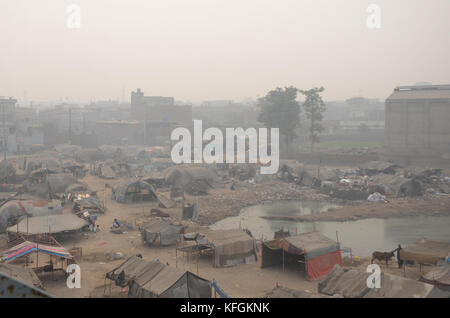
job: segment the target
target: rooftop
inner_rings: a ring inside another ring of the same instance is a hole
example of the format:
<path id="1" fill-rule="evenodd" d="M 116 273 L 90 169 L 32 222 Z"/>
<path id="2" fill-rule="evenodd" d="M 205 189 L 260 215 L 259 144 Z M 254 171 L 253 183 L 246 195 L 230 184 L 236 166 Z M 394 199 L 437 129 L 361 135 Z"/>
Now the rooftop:
<path id="1" fill-rule="evenodd" d="M 450 84 L 445 85 L 430 85 L 408 86 L 400 86 L 395 88 L 393 93 L 386 100 L 401 100 L 424 99 L 450 99 Z"/>

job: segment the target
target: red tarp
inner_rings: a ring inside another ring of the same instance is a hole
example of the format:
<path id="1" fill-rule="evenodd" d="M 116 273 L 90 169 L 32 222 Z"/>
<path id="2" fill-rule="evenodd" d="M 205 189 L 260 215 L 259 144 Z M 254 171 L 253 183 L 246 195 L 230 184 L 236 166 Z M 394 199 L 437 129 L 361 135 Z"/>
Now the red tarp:
<path id="1" fill-rule="evenodd" d="M 337 251 L 328 253 L 328 254 L 321 255 L 314 258 L 306 261 L 307 273 L 308 277 L 312 280 L 317 280 L 322 278 L 328 275 L 333 269 L 335 264 L 342 266 L 342 258 L 340 249 Z"/>

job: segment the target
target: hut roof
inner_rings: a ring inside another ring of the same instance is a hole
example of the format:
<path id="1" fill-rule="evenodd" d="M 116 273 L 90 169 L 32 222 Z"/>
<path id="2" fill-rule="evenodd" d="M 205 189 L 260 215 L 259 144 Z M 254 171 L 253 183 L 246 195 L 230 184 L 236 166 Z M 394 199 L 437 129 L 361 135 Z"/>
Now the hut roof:
<path id="1" fill-rule="evenodd" d="M 71 214 L 61 214 L 59 215 L 38 216 L 25 219 L 21 220 L 17 225 L 12 226 L 7 229 L 8 232 L 16 232 L 27 233 L 31 235 L 41 234 L 48 233 L 55 233 L 75 231 L 79 230 L 88 225 L 87 221 L 84 220 L 75 215 Z"/>

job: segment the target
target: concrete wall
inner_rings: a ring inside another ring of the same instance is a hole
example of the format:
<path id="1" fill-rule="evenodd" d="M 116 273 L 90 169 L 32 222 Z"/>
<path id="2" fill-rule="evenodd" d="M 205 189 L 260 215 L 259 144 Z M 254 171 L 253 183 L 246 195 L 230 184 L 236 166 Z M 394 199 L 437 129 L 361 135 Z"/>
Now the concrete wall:
<path id="1" fill-rule="evenodd" d="M 386 100 L 386 116 L 385 145 L 388 151 L 392 151 L 393 155 L 398 154 L 404 155 L 410 153 L 412 157 L 417 156 L 422 156 L 427 154 L 435 156 L 441 154 L 450 153 L 450 100 Z"/>

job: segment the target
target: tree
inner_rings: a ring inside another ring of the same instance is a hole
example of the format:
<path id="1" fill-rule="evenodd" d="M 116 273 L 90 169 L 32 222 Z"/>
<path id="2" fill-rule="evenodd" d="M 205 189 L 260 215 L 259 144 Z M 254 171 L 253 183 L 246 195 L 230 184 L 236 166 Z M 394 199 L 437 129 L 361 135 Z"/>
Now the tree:
<path id="1" fill-rule="evenodd" d="M 283 137 L 288 147 L 296 136 L 295 130 L 300 124 L 300 104 L 296 101 L 298 89 L 292 86 L 283 88 L 279 87 L 272 91 L 268 92 L 266 96 L 258 100 L 261 110 L 258 121 L 265 124 L 269 128 L 279 128 L 279 132 Z"/>
<path id="2" fill-rule="evenodd" d="M 303 106 L 306 116 L 310 121 L 309 134 L 309 138 L 311 142 L 311 152 L 315 151 L 314 150 L 314 144 L 319 142 L 319 138 L 318 134 L 324 130 L 321 122 L 323 118 L 323 113 L 326 109 L 325 103 L 324 103 L 320 95 L 324 90 L 323 86 L 319 88 L 313 88 L 309 90 L 299 90 L 305 97 L 305 101 Z"/>

